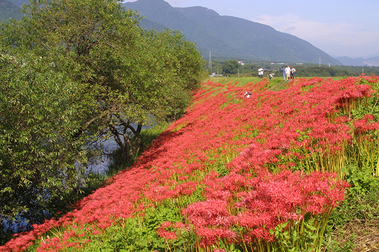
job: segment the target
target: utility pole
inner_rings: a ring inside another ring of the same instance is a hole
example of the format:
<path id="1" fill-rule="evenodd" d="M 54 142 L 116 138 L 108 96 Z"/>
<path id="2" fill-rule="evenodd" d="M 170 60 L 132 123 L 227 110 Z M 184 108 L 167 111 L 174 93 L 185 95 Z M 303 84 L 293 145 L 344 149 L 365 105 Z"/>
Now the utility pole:
<path id="1" fill-rule="evenodd" d="M 208 68 L 212 70 L 212 66 L 211 57 L 211 51 L 209 51 L 209 57 Z"/>

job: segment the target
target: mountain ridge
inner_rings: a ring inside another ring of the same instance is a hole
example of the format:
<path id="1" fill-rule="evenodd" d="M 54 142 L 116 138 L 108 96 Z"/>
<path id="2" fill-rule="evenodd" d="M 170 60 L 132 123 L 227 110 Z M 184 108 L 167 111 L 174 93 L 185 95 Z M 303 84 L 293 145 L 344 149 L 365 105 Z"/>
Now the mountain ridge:
<path id="1" fill-rule="evenodd" d="M 344 65 L 357 66 L 379 66 L 379 56 L 376 56 L 372 57 L 361 57 L 357 58 L 345 57 L 334 57 L 337 59 Z"/>
<path id="2" fill-rule="evenodd" d="M 163 0 L 139 0 L 135 2 L 127 2 L 122 4 L 125 8 L 139 9 L 141 15 L 146 17 L 141 22 L 141 26 L 150 29 L 162 30 L 166 27 L 171 29 L 180 31 L 190 41 L 196 42 L 198 50 L 203 53 L 203 57 L 207 56 L 210 51 L 214 58 L 250 60 L 261 60 L 277 62 L 288 62 L 319 63 L 320 58 L 324 64 L 340 65 L 367 66 L 378 66 L 379 64 L 377 57 L 366 58 L 334 57 L 313 46 L 312 44 L 295 36 L 286 33 L 280 32 L 269 26 L 237 17 L 219 15 L 215 10 L 199 6 L 188 7 L 184 8 L 177 7 L 173 7 L 168 3 Z M 0 20 L 12 18 L 20 19 L 22 15 L 18 10 L 28 0 L 0 0 Z M 3 7 L 5 3 L 8 7 Z M 11 10 L 8 6 L 12 6 Z"/>
<path id="3" fill-rule="evenodd" d="M 163 0 L 140 0 L 133 2 L 128 2 L 123 4 L 124 8 L 137 10 L 143 16 L 148 20 L 152 21 L 174 30 L 179 30 L 187 39 L 196 43 L 199 50 L 206 56 L 210 50 L 213 57 L 219 57 L 252 60 L 258 60 L 286 62 L 318 63 L 320 59 L 325 62 L 335 65 L 341 65 L 341 62 L 315 47 L 308 42 L 292 35 L 280 32 L 269 26 L 255 22 L 236 17 L 228 16 L 222 16 L 213 10 L 200 6 L 180 8 L 172 6 Z"/>

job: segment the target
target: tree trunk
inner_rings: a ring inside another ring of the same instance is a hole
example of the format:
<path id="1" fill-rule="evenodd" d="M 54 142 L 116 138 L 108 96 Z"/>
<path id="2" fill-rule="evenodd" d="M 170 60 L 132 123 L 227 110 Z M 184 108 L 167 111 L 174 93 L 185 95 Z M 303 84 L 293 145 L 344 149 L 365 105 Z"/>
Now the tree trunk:
<path id="1" fill-rule="evenodd" d="M 141 148 L 141 137 L 142 123 L 138 123 L 136 129 L 128 123 L 123 122 L 118 126 L 122 129 L 118 129 L 113 125 L 109 125 L 109 129 L 110 129 L 118 146 L 122 150 L 123 159 L 128 165 L 132 164 L 137 156 Z"/>

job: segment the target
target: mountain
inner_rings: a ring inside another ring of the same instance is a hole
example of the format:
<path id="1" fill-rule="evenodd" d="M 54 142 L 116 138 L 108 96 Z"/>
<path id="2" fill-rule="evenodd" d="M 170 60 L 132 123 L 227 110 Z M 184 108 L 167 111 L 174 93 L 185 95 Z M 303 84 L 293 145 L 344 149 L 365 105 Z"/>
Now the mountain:
<path id="1" fill-rule="evenodd" d="M 20 7 L 25 3 L 27 3 L 30 1 L 26 0 L 7 0 L 10 2 Z"/>
<path id="2" fill-rule="evenodd" d="M 196 42 L 198 48 L 206 57 L 211 50 L 213 57 L 218 57 L 251 60 L 261 60 L 281 62 L 319 63 L 320 58 L 325 64 L 342 65 L 339 61 L 312 45 L 308 42 L 295 36 L 277 31 L 269 26 L 235 17 L 227 16 L 222 16 L 210 9 L 203 7 L 199 7 L 175 8 L 163 0 L 137 0 L 139 1 L 123 3 L 123 6 L 128 9 L 135 9 L 147 20 L 157 23 L 174 30 L 179 30 L 188 40 Z"/>
<path id="3" fill-rule="evenodd" d="M 201 25 L 186 17 L 174 8 L 163 0 L 144 0 L 142 1 L 133 2 L 122 4 L 128 9 L 135 9 L 139 11 L 141 15 L 146 17 L 145 19 L 161 25 L 168 28 L 182 32 L 187 39 L 191 41 L 196 41 L 198 49 L 203 52 L 209 53 L 209 49 L 214 46 L 219 50 L 217 51 L 212 50 L 212 56 L 224 56 L 224 53 L 218 54 L 218 51 L 225 52 L 230 55 L 235 55 L 239 53 L 238 51 L 232 48 L 217 36 Z"/>
<path id="4" fill-rule="evenodd" d="M 377 57 L 363 58 L 359 58 L 341 57 L 336 57 L 336 59 L 340 61 L 343 65 L 354 66 L 379 66 L 379 56 L 375 56 Z"/>
<path id="5" fill-rule="evenodd" d="M 9 1 L 5 0 L 0 0 L 0 21 L 4 20 L 8 20 L 9 18 L 16 19 L 21 19 L 21 18 L 23 14 L 20 11 L 19 13 L 20 7 L 13 3 Z"/>
<path id="6" fill-rule="evenodd" d="M 210 9 L 202 7 L 175 8 L 163 0 L 139 0 L 135 2 L 129 2 L 122 4 L 125 8 L 138 10 L 146 18 L 141 21 L 141 26 L 150 29 L 162 30 L 165 27 L 179 31 L 190 41 L 196 42 L 197 48 L 206 58 L 211 50 L 213 58 L 235 59 L 248 60 L 261 60 L 277 62 L 286 62 L 319 63 L 320 58 L 324 64 L 341 65 L 342 63 L 306 41 L 295 36 L 277 31 L 269 26 L 235 17 L 227 16 L 222 16 Z M 27 0 L 0 0 L 0 19 L 16 18 L 17 19 L 21 18 L 22 14 L 17 11 L 23 3 L 27 2 Z"/>

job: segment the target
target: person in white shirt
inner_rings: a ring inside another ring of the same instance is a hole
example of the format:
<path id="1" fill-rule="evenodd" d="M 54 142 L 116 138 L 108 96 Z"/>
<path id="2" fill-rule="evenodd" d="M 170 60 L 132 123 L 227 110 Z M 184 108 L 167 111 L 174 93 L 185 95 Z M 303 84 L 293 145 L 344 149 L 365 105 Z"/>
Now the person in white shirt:
<path id="1" fill-rule="evenodd" d="M 259 68 L 258 71 L 258 76 L 259 78 L 263 78 L 264 70 L 263 68 Z"/>
<path id="2" fill-rule="evenodd" d="M 287 64 L 287 67 L 285 68 L 286 80 L 289 80 L 290 79 L 291 69 Z"/>

